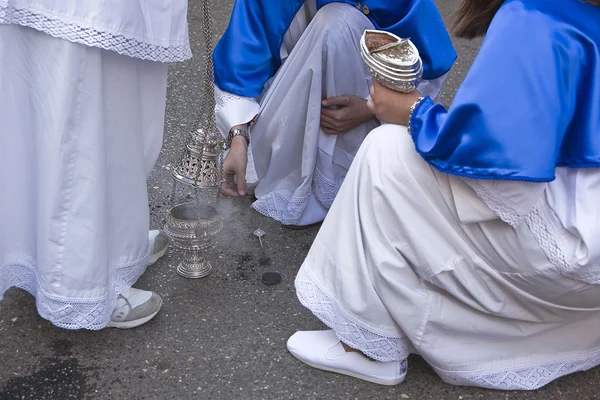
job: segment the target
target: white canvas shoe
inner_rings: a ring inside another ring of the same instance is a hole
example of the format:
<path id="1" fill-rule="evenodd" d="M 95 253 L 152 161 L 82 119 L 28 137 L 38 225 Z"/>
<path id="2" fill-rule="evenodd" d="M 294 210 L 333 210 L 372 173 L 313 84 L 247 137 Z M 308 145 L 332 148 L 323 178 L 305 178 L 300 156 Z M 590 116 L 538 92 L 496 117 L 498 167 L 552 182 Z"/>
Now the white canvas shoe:
<path id="1" fill-rule="evenodd" d="M 160 296 L 153 292 L 130 288 L 117 297 L 117 304 L 111 316 L 111 320 L 107 326 L 122 329 L 130 329 L 141 325 L 149 321 L 157 315 L 162 305 L 162 300 Z"/>
<path id="2" fill-rule="evenodd" d="M 301 361 L 314 368 L 346 375 L 383 385 L 397 385 L 405 379 L 407 367 L 406 361 L 379 362 L 372 360 L 358 352 L 347 352 L 333 330 L 326 330 L 322 331 L 304 331 L 298 332 L 291 336 L 287 343 L 287 347 L 291 354 Z"/>
<path id="3" fill-rule="evenodd" d="M 148 262 L 148 266 L 155 264 L 159 259 L 165 255 L 168 250 L 169 246 L 169 239 L 165 233 L 159 230 L 153 230 L 149 232 L 149 238 L 150 248 L 153 250 Z"/>

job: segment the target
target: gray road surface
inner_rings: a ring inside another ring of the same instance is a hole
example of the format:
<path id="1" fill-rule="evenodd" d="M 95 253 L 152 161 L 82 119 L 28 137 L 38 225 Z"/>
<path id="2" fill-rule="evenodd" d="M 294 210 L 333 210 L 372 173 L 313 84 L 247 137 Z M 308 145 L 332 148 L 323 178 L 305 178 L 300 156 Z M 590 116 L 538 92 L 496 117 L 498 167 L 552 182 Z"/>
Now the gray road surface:
<path id="1" fill-rule="evenodd" d="M 229 208 L 227 235 L 224 242 L 214 251 L 217 258 L 216 271 L 207 279 L 193 282 L 179 277 L 173 272 L 179 258 L 173 253 L 148 270 L 137 287 L 152 289 L 164 297 L 164 309 L 155 320 L 137 329 L 129 331 L 70 332 L 58 329 L 38 317 L 31 296 L 12 289 L 0 305 L 0 400 L 25 399 L 43 400 L 90 399 L 163 399 L 172 400 L 195 399 L 322 399 L 509 400 L 596 399 L 600 372 L 596 370 L 564 378 L 540 391 L 532 393 L 504 393 L 451 386 L 443 383 L 420 357 L 411 357 L 407 381 L 396 387 L 388 388 L 308 368 L 286 352 L 285 340 L 298 329 L 321 329 L 322 325 L 297 302 L 293 288 L 293 279 L 317 230 L 291 232 L 251 211 L 249 200 L 236 201 L 228 200 Z M 163 152 L 149 184 L 154 227 L 160 227 L 169 202 L 167 198 L 171 185 L 170 174 L 199 106 L 201 82 L 202 43 L 199 0 L 191 0 L 189 21 L 192 47 L 197 56 L 193 61 L 171 67 L 169 84 L 165 144 Z M 448 81 L 444 102 L 450 101 L 477 51 L 478 43 L 456 40 L 460 57 Z M 259 265 L 260 252 L 252 231 L 258 227 L 264 228 L 266 249 L 273 262 L 272 268 L 282 273 L 283 283 L 275 287 L 266 287 L 260 283 L 261 274 L 268 269 Z M 229 16 L 232 0 L 214 0 L 215 38 L 223 31 Z M 448 22 L 459 0 L 439 0 L 438 4 Z"/>

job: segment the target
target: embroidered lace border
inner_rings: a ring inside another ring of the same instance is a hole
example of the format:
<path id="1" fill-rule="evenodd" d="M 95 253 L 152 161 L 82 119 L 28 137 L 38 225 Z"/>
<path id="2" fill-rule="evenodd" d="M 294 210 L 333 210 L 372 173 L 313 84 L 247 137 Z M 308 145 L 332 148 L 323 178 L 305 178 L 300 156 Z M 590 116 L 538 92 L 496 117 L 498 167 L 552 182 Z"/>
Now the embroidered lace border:
<path id="1" fill-rule="evenodd" d="M 261 214 L 274 219 L 285 225 L 297 225 L 300 221 L 309 201 L 309 195 L 301 197 L 297 196 L 288 199 L 278 192 L 271 192 L 255 201 L 251 206 Z M 341 186 L 328 179 L 317 169 L 315 169 L 311 186 L 315 197 L 325 208 L 330 208 Z"/>
<path id="2" fill-rule="evenodd" d="M 359 350 L 373 359 L 384 362 L 393 361 L 402 361 L 415 351 L 407 337 L 384 336 L 352 319 L 344 310 L 319 287 L 302 268 L 295 282 L 297 295 L 302 305 L 307 308 L 326 325 L 335 331 L 340 340 L 349 346 Z"/>
<path id="3" fill-rule="evenodd" d="M 322 290 L 305 271 L 301 268 L 295 283 L 298 298 L 303 306 L 307 308 L 328 327 L 335 330 L 338 337 L 349 346 L 358 349 L 373 359 L 380 361 L 393 361 L 404 360 L 410 353 L 417 353 L 408 339 L 381 335 L 362 325 L 344 311 L 337 302 Z M 511 368 L 500 370 L 466 371 L 448 371 L 434 368 L 440 377 L 446 382 L 454 385 L 471 386 L 502 390 L 536 390 L 563 376 L 573 373 L 590 369 L 600 365 L 600 350 L 588 353 L 570 356 L 524 365 L 516 365 Z"/>
<path id="4" fill-rule="evenodd" d="M 453 372 L 436 369 L 436 371 L 446 383 L 464 386 L 474 386 L 488 389 L 505 390 L 535 390 L 544 386 L 561 377 L 577 372 L 585 371 L 600 365 L 600 351 L 596 351 L 592 353 L 562 358 L 537 364 L 518 366 L 509 369 L 497 371 L 465 372 Z"/>
<path id="5" fill-rule="evenodd" d="M 35 29 L 57 38 L 88 46 L 116 52 L 122 55 L 145 60 L 166 63 L 184 61 L 192 57 L 189 42 L 172 44 L 166 47 L 146 42 L 136 38 L 108 32 L 85 26 L 81 26 L 69 21 L 62 20 L 56 17 L 52 17 L 30 10 L 20 9 L 13 6 L 0 4 L 0 24 L 14 24 Z"/>
<path id="6" fill-rule="evenodd" d="M 100 298 L 86 299 L 60 298 L 48 295 L 40 286 L 35 269 L 30 262 L 19 261 L 15 260 L 7 262 L 0 267 L 0 302 L 7 290 L 13 286 L 22 289 L 33 295 L 36 299 L 37 310 L 41 317 L 49 321 L 54 325 L 61 328 L 72 330 L 82 329 L 95 330 L 103 329 L 110 320 L 116 299 L 118 295 L 132 286 L 146 269 L 148 256 L 129 264 L 120 266 L 113 271 L 111 289 L 106 295 Z"/>

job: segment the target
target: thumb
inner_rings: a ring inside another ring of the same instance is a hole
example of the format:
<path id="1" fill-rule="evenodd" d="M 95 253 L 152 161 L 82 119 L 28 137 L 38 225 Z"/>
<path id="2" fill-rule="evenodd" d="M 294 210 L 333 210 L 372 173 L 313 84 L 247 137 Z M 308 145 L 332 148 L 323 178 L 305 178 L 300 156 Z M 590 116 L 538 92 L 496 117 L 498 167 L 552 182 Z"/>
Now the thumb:
<path id="1" fill-rule="evenodd" d="M 350 105 L 350 96 L 338 96 L 336 97 L 331 97 L 325 100 L 327 106 L 346 106 Z"/>

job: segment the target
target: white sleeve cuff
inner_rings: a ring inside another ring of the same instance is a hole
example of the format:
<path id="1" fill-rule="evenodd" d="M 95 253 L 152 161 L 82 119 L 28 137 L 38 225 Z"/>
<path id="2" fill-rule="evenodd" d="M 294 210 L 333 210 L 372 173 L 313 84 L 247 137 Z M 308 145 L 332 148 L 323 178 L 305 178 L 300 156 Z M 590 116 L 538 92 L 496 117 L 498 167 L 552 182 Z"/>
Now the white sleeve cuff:
<path id="1" fill-rule="evenodd" d="M 214 85 L 215 101 L 215 116 L 217 127 L 223 138 L 227 138 L 232 127 L 248 123 L 259 113 L 259 103 L 253 98 L 240 96 L 223 91 Z"/>

